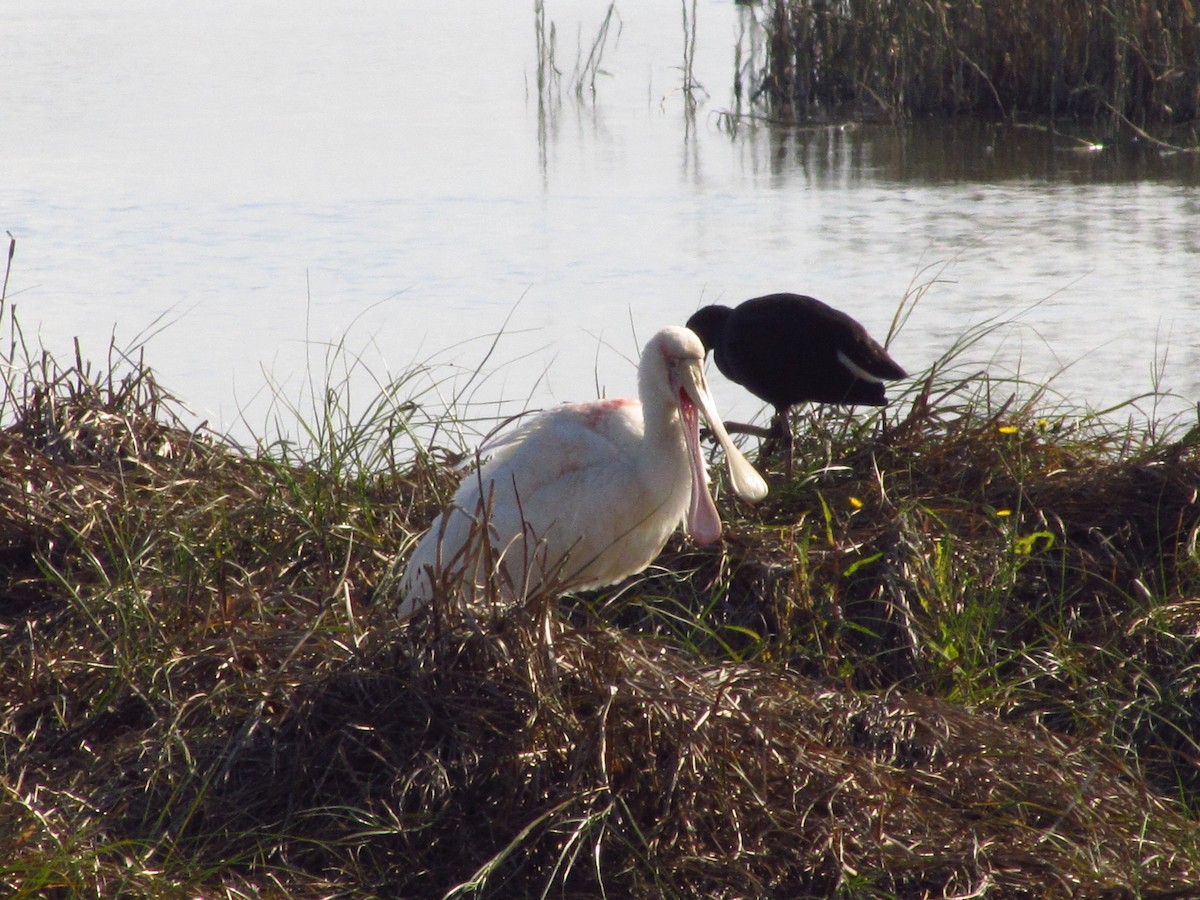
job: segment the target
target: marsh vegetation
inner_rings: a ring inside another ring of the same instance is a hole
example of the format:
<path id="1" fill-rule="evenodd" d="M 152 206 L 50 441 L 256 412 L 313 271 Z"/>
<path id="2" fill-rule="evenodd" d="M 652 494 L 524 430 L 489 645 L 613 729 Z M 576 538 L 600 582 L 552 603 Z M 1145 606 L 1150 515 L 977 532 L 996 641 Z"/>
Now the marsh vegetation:
<path id="1" fill-rule="evenodd" d="M 675 537 L 650 570 L 612 589 L 504 609 L 464 611 L 447 596 L 403 627 L 378 588 L 453 492 L 475 444 L 498 420 L 434 364 L 379 379 L 363 397 L 362 359 L 335 345 L 299 401 L 278 400 L 291 426 L 240 443 L 197 426 L 154 377 L 152 354 L 115 345 L 97 362 L 79 345 L 59 356 L 26 336 L 12 303 L 4 299 L 0 397 L 0 886 L 8 896 L 581 896 L 688 897 L 1189 896 L 1200 876 L 1200 422 L 1158 417 L 1153 393 L 1104 410 L 980 363 L 975 349 L 1009 321 L 984 322 L 934 360 L 903 360 L 915 372 L 884 413 L 820 409 L 799 417 L 794 480 L 762 458 L 773 492 L 756 507 L 734 501 L 716 476 L 726 540 L 698 549 Z M 839 108 L 900 117 L 944 110 L 1003 116 L 1099 116 L 1141 130 L 1196 118 L 1196 32 L 1186 4 L 939 5 L 779 3 L 766 7 L 775 33 L 757 92 L 779 119 L 814 118 Z M 579 99 L 592 93 L 622 22 L 612 6 L 566 82 Z M 554 25 L 537 4 L 538 100 L 551 105 L 562 91 Z M 691 98 L 696 5 L 683 3 L 684 91 Z M 502 355 L 502 335 L 482 355 L 478 378 Z M 930 281 L 902 301 L 899 326 Z"/>
<path id="2" fill-rule="evenodd" d="M 1015 122 L 1081 119 L 1108 123 L 1114 131 L 1167 134 L 1169 126 L 1191 125 L 1190 135 L 1181 132 L 1180 142 L 1196 144 L 1194 129 L 1200 100 L 1200 24 L 1191 3 L 1180 0 L 1085 2 L 1078 0 L 934 3 L 776 0 L 763 9 L 765 59 L 761 68 L 747 71 L 746 95 L 763 101 L 774 116 L 788 120 L 855 116 L 906 118 L 915 116 L 968 114 Z"/>
<path id="3" fill-rule="evenodd" d="M 721 499 L 728 534 L 721 547 L 696 549 L 675 538 L 651 570 L 611 590 L 479 615 L 444 600 L 402 628 L 374 588 L 454 490 L 473 412 L 433 391 L 437 370 L 408 372 L 357 407 L 336 377 L 318 385 L 304 440 L 265 439 L 249 449 L 189 426 L 139 354 L 114 351 L 98 365 L 28 347 L 8 307 L 0 463 L 0 881 L 9 896 L 720 896 L 1181 895 L 1200 882 L 1200 667 L 1200 457 L 1195 428 L 1138 417 L 1135 406 L 1097 412 L 970 363 L 973 346 L 1001 321 L 977 329 L 914 377 L 882 418 L 830 409 L 804 417 L 796 452 L 806 471 L 790 483 L 765 459 L 773 494 L 758 507 Z"/>

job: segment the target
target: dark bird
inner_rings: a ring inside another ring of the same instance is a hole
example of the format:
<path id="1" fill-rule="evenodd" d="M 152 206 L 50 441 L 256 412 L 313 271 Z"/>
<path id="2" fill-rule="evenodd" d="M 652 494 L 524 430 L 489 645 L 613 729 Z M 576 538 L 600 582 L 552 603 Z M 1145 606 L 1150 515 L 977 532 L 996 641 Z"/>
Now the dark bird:
<path id="1" fill-rule="evenodd" d="M 748 300 L 734 308 L 710 304 L 694 313 L 686 324 L 712 352 L 719 372 L 776 408 L 770 429 L 765 435 L 771 444 L 777 440 L 785 444 L 790 475 L 792 436 L 787 414 L 791 407 L 804 402 L 881 406 L 887 405 L 884 382 L 907 377 L 906 373 L 854 318 L 809 296 L 781 293 Z"/>

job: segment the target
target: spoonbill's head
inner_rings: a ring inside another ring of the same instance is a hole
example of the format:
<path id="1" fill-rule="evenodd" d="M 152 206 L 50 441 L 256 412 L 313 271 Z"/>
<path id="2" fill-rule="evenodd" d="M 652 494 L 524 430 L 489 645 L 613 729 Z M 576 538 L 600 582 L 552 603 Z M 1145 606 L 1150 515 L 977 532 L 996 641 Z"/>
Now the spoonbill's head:
<path id="1" fill-rule="evenodd" d="M 700 447 L 698 418 L 701 413 L 724 450 L 732 489 L 742 499 L 755 502 L 766 496 L 768 489 L 765 481 L 733 443 L 725 429 L 707 384 L 703 370 L 705 348 L 698 336 L 687 328 L 672 326 L 659 331 L 645 348 L 641 370 L 643 400 L 647 417 L 675 409 L 682 427 L 689 457 L 691 480 L 691 500 L 686 521 L 687 531 L 699 543 L 711 542 L 720 536 L 721 524 L 707 489 L 707 477 Z M 662 394 L 664 380 L 669 392 L 669 398 Z"/>

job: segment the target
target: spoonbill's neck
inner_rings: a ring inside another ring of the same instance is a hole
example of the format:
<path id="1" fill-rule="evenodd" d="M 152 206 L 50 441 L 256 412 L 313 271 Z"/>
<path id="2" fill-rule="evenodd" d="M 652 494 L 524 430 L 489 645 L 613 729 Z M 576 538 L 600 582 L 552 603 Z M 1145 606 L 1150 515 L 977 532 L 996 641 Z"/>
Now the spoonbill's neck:
<path id="1" fill-rule="evenodd" d="M 680 411 L 681 403 L 693 404 L 682 388 L 674 386 L 665 360 L 657 360 L 658 365 L 643 365 L 639 374 L 639 398 L 641 402 L 644 432 L 647 442 L 663 452 L 671 447 L 683 445 Z"/>

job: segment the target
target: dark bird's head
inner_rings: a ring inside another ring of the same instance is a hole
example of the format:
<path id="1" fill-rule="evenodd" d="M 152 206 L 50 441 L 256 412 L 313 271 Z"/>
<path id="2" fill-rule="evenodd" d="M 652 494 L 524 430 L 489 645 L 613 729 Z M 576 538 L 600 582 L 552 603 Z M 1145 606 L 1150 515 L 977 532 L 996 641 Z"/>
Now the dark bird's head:
<path id="1" fill-rule="evenodd" d="M 686 327 L 692 331 L 699 337 L 707 352 L 712 350 L 718 342 L 720 337 L 733 310 L 727 306 L 719 305 L 709 305 L 698 310 L 687 320 Z"/>

